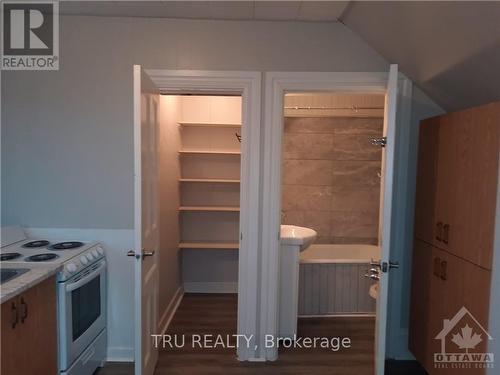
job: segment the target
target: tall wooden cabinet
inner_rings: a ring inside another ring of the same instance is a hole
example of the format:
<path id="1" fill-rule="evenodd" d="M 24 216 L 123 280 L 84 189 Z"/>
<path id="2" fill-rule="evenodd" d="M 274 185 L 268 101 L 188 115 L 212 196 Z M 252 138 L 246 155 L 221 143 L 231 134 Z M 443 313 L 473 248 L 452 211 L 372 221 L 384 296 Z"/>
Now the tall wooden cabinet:
<path id="1" fill-rule="evenodd" d="M 466 307 L 483 327 L 487 330 L 494 233 L 499 161 L 500 115 L 500 102 L 428 119 L 421 123 L 418 160 L 415 224 L 415 242 L 413 254 L 410 325 L 410 349 L 429 374 L 457 374 L 457 368 L 436 368 L 433 354 L 441 352 L 441 342 L 435 338 L 443 328 L 443 320 L 452 319 L 462 307 Z M 488 339 L 483 332 L 483 340 L 473 349 L 477 352 L 485 352 Z M 467 369 L 467 374 L 484 374 L 484 368 Z M 458 346 L 451 344 L 446 352 L 462 352 Z"/>

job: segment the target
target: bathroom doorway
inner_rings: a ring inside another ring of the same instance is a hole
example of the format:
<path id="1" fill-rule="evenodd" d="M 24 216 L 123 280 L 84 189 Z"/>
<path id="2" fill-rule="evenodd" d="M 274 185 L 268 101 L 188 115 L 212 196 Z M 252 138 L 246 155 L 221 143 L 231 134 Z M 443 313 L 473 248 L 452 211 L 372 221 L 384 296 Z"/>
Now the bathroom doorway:
<path id="1" fill-rule="evenodd" d="M 373 358 L 375 338 L 376 300 L 379 270 L 370 265 L 372 259 L 380 259 L 380 227 L 382 172 L 383 139 L 385 95 L 376 93 L 300 92 L 287 92 L 284 97 L 283 119 L 281 207 L 281 224 L 284 231 L 290 226 L 308 228 L 315 231 L 316 236 L 312 244 L 298 251 L 298 281 L 293 302 L 287 300 L 287 285 L 291 285 L 286 267 L 286 260 L 292 248 L 286 247 L 287 239 L 282 236 L 281 246 L 280 303 L 280 337 L 292 336 L 292 332 L 299 337 L 311 335 L 311 326 L 316 325 L 322 336 L 331 339 L 340 335 L 350 340 L 350 347 L 363 348 L 360 354 L 366 358 Z M 360 373 L 373 373 L 373 361 L 360 361 L 358 369 Z M 292 303 L 298 314 L 293 318 L 297 329 L 287 327 Z M 354 355 L 349 348 L 339 348 L 339 357 Z M 331 354 L 333 362 L 336 354 Z"/>
<path id="2" fill-rule="evenodd" d="M 380 145 L 371 150 L 382 150 L 381 160 L 367 160 L 373 164 L 378 164 L 380 179 L 374 169 L 376 179 L 380 182 L 379 215 L 376 221 L 376 210 L 372 209 L 370 222 L 363 216 L 365 234 L 340 230 L 340 222 L 333 232 L 330 225 L 328 241 L 335 237 L 337 241 L 357 240 L 364 239 L 363 247 L 372 246 L 371 253 L 375 255 L 377 241 L 380 248 L 380 257 L 371 264 L 374 271 L 368 270 L 368 275 L 373 272 L 373 278 L 380 277 L 376 307 L 375 334 L 372 343 L 372 369 L 376 375 L 383 375 L 385 366 L 387 321 L 389 286 L 389 277 L 397 266 L 391 256 L 395 236 L 390 236 L 393 228 L 403 230 L 398 225 L 393 214 L 394 203 L 397 196 L 395 189 L 398 175 L 395 168 L 403 168 L 405 160 L 396 162 L 396 147 L 407 147 L 403 138 L 404 131 L 395 132 L 400 123 L 402 127 L 409 123 L 411 90 L 411 83 L 402 76 L 398 76 L 397 65 L 391 65 L 388 73 L 319 73 L 275 72 L 266 74 L 266 97 L 270 104 L 266 107 L 265 140 L 264 158 L 269 162 L 264 164 L 263 258 L 269 272 L 263 280 L 266 300 L 275 303 L 267 313 L 266 332 L 279 334 L 280 286 L 280 260 L 281 256 L 280 239 L 276 240 L 275 233 L 279 231 L 282 219 L 287 213 L 282 211 L 282 182 L 291 177 L 285 175 L 283 153 L 285 130 L 285 102 L 288 94 L 328 94 L 333 95 L 346 94 L 351 96 L 360 94 L 380 96 L 384 98 L 383 136 L 372 141 Z M 345 170 L 337 170 L 337 177 L 344 177 L 344 182 L 354 173 L 353 169 L 344 165 Z M 326 164 L 317 177 L 326 186 L 329 173 Z M 266 358 L 275 359 L 280 355 L 276 348 L 269 348 L 266 353 Z M 299 108 L 294 111 L 307 110 L 327 105 L 322 104 L 316 105 L 312 102 L 303 106 L 312 108 Z M 326 141 L 323 139 L 310 153 L 318 154 Z M 314 178 L 306 174 L 301 177 L 306 187 Z M 346 157 L 348 150 L 339 149 L 335 157 Z M 309 199 L 308 204 L 322 205 L 321 199 Z M 342 111 L 353 111 L 352 105 L 340 105 Z M 335 203 L 337 208 L 346 203 L 346 197 Z M 307 189 L 295 187 L 303 196 Z M 359 214 L 346 215 L 352 222 L 354 216 Z M 326 163 L 340 163 L 340 160 L 331 160 Z M 368 163 L 361 170 L 369 171 Z M 287 202 L 292 209 L 294 202 Z M 296 142 L 302 143 L 300 136 Z M 324 227 L 320 232 L 327 233 Z M 301 271 L 297 263 L 297 272 Z M 302 173 L 295 170 L 291 173 Z M 367 299 L 370 287 L 366 292 Z M 360 180 L 358 184 L 365 183 Z"/>

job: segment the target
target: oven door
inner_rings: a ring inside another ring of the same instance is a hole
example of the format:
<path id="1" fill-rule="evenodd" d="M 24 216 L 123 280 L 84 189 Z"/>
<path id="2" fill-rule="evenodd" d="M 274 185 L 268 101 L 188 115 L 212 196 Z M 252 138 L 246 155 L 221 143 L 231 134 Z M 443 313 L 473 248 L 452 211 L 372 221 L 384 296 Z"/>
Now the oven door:
<path id="1" fill-rule="evenodd" d="M 106 271 L 106 263 L 104 259 L 101 262 L 95 263 L 67 281 L 60 282 L 58 286 L 59 308 L 59 330 L 60 370 L 63 371 L 69 368 L 69 367 L 106 326 Z"/>

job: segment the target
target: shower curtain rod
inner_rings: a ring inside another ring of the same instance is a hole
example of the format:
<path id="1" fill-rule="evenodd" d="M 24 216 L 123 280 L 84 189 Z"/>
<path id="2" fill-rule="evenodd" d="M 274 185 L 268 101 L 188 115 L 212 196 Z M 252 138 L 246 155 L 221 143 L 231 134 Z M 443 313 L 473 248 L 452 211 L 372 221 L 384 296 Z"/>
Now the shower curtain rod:
<path id="1" fill-rule="evenodd" d="M 351 110 L 356 112 L 363 109 L 371 110 L 384 109 L 384 107 L 360 107 L 356 106 L 344 107 L 338 107 L 316 106 L 285 106 L 284 109 L 299 110 Z"/>

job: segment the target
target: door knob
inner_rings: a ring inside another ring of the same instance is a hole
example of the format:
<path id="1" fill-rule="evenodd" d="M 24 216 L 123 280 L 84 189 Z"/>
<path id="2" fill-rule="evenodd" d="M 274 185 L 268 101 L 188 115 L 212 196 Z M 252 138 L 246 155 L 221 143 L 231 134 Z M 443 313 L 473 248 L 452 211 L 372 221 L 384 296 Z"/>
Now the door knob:
<path id="1" fill-rule="evenodd" d="M 155 254 L 155 250 L 149 251 L 147 251 L 143 249 L 142 252 L 142 258 L 144 259 L 145 257 L 152 256 Z"/>
<path id="2" fill-rule="evenodd" d="M 140 259 L 141 256 L 138 254 L 136 254 L 134 250 L 130 250 L 127 252 L 127 256 L 131 257 L 135 257 L 136 259 Z"/>
<path id="3" fill-rule="evenodd" d="M 142 260 L 143 259 L 147 257 L 152 256 L 155 254 L 155 250 L 149 251 L 144 250 L 146 249 L 142 249 L 142 254 L 137 254 L 134 250 L 130 250 L 127 252 L 127 256 L 134 257 L 139 260 L 142 256 Z"/>

